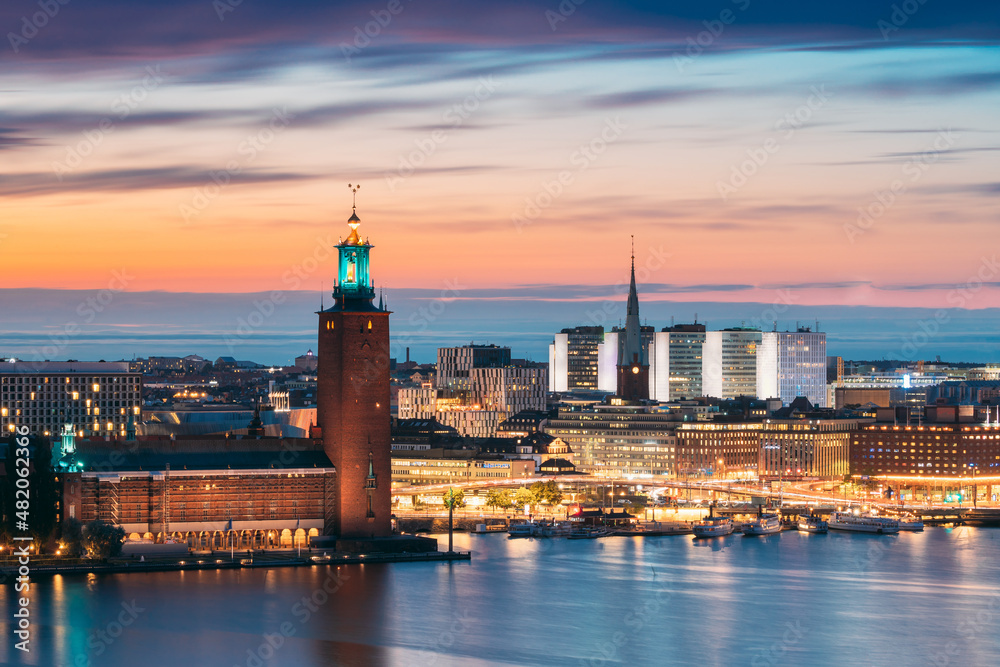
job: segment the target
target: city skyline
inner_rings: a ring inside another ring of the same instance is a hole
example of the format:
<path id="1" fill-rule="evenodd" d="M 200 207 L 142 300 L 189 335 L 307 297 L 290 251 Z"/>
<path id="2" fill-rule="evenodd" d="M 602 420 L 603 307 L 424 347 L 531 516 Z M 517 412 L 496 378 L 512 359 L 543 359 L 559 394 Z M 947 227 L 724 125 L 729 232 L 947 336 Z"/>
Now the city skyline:
<path id="1" fill-rule="evenodd" d="M 1000 65 L 1000 4 L 914 0 L 844 0 L 840 3 L 746 0 L 471 0 L 11 0 L 0 4 L 0 571 L 10 634 L 0 664 L 397 665 L 999 664 L 1000 565 L 990 555 L 1000 523 L 1000 261 L 997 256 Z"/>

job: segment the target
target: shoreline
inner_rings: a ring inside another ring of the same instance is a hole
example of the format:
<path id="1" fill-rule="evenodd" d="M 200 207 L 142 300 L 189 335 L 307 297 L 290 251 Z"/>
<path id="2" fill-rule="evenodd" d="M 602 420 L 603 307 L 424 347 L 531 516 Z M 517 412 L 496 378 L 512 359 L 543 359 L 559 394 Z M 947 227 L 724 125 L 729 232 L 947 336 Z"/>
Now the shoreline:
<path id="1" fill-rule="evenodd" d="M 435 562 L 471 561 L 471 552 L 449 552 L 348 554 L 332 554 L 328 556 L 315 556 L 280 558 L 228 558 L 219 558 L 213 555 L 199 557 L 191 556 L 170 561 L 160 560 L 149 562 L 141 562 L 129 560 L 87 565 L 43 565 L 32 567 L 30 575 L 33 579 L 40 576 L 134 573 L 170 571 L 222 570 L 227 569 L 250 569 L 376 563 Z M 17 566 L 2 566 L 0 570 L 0 576 L 17 574 Z"/>

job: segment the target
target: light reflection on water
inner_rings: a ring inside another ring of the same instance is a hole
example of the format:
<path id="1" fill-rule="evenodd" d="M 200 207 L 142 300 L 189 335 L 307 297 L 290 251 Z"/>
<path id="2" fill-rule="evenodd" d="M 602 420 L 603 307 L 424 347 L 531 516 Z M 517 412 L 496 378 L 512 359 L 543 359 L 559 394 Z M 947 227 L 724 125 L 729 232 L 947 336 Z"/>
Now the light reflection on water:
<path id="1" fill-rule="evenodd" d="M 790 531 L 761 539 L 735 536 L 699 542 L 690 537 L 510 540 L 503 535 L 456 535 L 456 548 L 474 550 L 472 562 L 292 568 L 51 578 L 32 582 L 32 654 L 21 656 L 8 641 L 0 650 L 0 663 L 49 665 L 290 665 L 403 666 L 500 665 L 826 665 L 999 665 L 1000 654 L 1000 568 L 997 530 L 932 528 L 920 533 L 880 536 L 853 534 L 808 535 Z M 143 609 L 129 626 L 115 627 L 124 603 Z M 8 583 L 0 593 L 3 609 L 12 609 L 15 593 Z"/>

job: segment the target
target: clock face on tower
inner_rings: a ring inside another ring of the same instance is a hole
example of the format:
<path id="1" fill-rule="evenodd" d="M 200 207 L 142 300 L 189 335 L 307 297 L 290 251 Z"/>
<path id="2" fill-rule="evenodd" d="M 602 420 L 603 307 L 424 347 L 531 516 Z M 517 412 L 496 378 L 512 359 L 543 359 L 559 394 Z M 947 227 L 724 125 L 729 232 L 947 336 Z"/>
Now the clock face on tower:
<path id="1" fill-rule="evenodd" d="M 633 366 L 632 368 L 632 372 L 633 374 L 637 374 L 640 372 L 640 368 L 637 366 Z"/>

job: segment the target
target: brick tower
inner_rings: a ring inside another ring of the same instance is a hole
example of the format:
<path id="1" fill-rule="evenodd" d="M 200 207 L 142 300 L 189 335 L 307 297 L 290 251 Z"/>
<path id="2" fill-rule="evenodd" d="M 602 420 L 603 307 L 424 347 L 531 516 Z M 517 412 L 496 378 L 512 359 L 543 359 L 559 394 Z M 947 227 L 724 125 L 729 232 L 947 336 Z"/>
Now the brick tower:
<path id="1" fill-rule="evenodd" d="M 319 352 L 317 418 L 326 452 L 337 470 L 337 492 L 335 517 L 327 532 L 347 539 L 391 536 L 391 434 L 389 364 L 389 312 L 381 303 L 374 305 L 375 292 L 369 273 L 369 252 L 373 246 L 358 234 L 359 221 L 356 208 L 349 219 L 350 235 L 336 246 L 339 252 L 338 279 L 333 292 L 335 305 L 319 312 L 318 348 Z"/>

